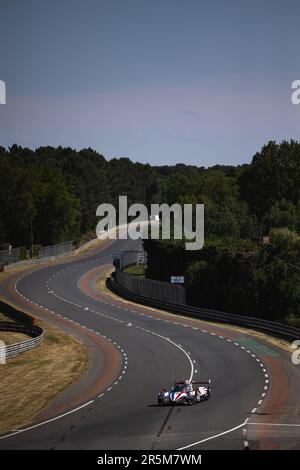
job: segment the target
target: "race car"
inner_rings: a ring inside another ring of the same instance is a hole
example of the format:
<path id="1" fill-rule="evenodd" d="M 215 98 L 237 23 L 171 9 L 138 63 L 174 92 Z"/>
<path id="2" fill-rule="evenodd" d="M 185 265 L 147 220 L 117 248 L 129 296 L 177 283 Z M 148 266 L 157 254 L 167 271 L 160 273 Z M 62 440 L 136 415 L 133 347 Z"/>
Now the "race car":
<path id="1" fill-rule="evenodd" d="M 158 394 L 158 405 L 192 405 L 201 401 L 206 400 L 210 397 L 211 391 L 211 381 L 210 379 L 207 381 L 193 381 L 183 380 L 176 382 L 170 391 L 164 388 Z"/>

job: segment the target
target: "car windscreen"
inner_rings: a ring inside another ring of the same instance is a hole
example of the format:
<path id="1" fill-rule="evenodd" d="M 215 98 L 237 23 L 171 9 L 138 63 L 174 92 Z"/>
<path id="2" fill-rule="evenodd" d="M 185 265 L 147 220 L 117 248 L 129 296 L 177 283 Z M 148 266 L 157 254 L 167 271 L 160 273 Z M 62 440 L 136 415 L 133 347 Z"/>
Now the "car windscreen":
<path id="1" fill-rule="evenodd" d="M 186 387 L 186 385 L 184 384 L 175 384 L 174 389 L 175 392 L 181 392 L 185 391 Z"/>

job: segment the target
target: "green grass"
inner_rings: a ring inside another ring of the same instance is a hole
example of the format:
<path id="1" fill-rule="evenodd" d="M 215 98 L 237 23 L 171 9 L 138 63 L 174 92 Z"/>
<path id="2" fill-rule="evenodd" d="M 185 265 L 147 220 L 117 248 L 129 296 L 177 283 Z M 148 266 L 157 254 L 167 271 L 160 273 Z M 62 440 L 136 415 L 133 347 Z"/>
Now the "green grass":
<path id="1" fill-rule="evenodd" d="M 126 266 L 128 267 L 124 268 L 124 272 L 125 272 L 132 275 L 141 276 L 145 276 L 145 270 L 146 272 L 145 266 L 141 265 L 132 265 L 130 266 Z"/>
<path id="2" fill-rule="evenodd" d="M 290 317 L 287 317 L 286 321 L 288 324 L 288 325 L 296 327 L 300 327 L 300 317 L 296 317 L 292 315 L 288 316 Z"/>

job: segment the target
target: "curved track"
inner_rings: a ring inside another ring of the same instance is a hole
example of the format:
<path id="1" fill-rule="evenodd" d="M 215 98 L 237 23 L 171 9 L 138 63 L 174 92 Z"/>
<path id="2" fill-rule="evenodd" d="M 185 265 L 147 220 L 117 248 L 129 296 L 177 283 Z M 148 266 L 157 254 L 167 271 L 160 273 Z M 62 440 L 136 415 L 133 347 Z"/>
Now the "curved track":
<path id="1" fill-rule="evenodd" d="M 82 403 L 77 410 L 51 421 L 1 439 L 0 448 L 11 449 L 168 449 L 190 448 L 242 449 L 245 441 L 245 429 L 254 416 L 260 413 L 276 378 L 272 377 L 273 366 L 263 360 L 273 356 L 269 347 L 262 352 L 249 349 L 228 329 L 222 335 L 220 329 L 210 326 L 206 328 L 204 322 L 184 319 L 169 315 L 153 313 L 148 309 L 123 303 L 95 292 L 95 280 L 101 268 L 111 263 L 112 253 L 124 249 L 132 248 L 134 243 L 119 239 L 104 250 L 82 259 L 36 270 L 20 279 L 16 286 L 17 294 L 95 332 L 114 346 L 120 357 L 120 368 L 113 382 L 99 396 L 95 395 L 88 404 Z M 210 400 L 191 407 L 156 407 L 156 395 L 159 388 L 173 384 L 174 380 L 184 378 L 212 378 L 212 396 Z M 288 361 L 277 349 L 274 355 L 280 361 Z M 256 435 L 253 439 L 253 446 L 259 446 L 259 439 Z M 99 363 L 104 360 L 99 353 Z M 92 359 L 97 362 L 97 355 Z"/>

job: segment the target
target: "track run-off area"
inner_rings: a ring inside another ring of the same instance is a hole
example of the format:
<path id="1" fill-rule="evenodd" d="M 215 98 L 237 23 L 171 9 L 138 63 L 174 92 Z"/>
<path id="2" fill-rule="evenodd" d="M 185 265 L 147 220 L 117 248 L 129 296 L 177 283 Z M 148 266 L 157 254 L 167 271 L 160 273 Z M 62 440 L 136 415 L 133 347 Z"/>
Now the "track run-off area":
<path id="1" fill-rule="evenodd" d="M 86 345 L 90 358 L 90 368 L 81 379 L 58 397 L 27 426 L 0 437 L 0 449 L 151 449 L 238 449 L 300 449 L 300 366 L 292 365 L 291 354 L 278 346 L 240 328 L 218 325 L 175 315 L 123 301 L 114 295 L 99 291 L 97 281 L 108 269 L 112 262 L 113 252 L 136 248 L 138 241 L 118 240 L 105 243 L 84 256 L 11 276 L 0 284 L 0 293 L 21 308 L 25 308 L 38 318 L 52 322 L 62 329 L 80 338 Z M 170 388 L 176 380 L 212 380 L 212 394 L 210 399 L 193 406 L 157 407 L 157 392 L 163 387 Z"/>

